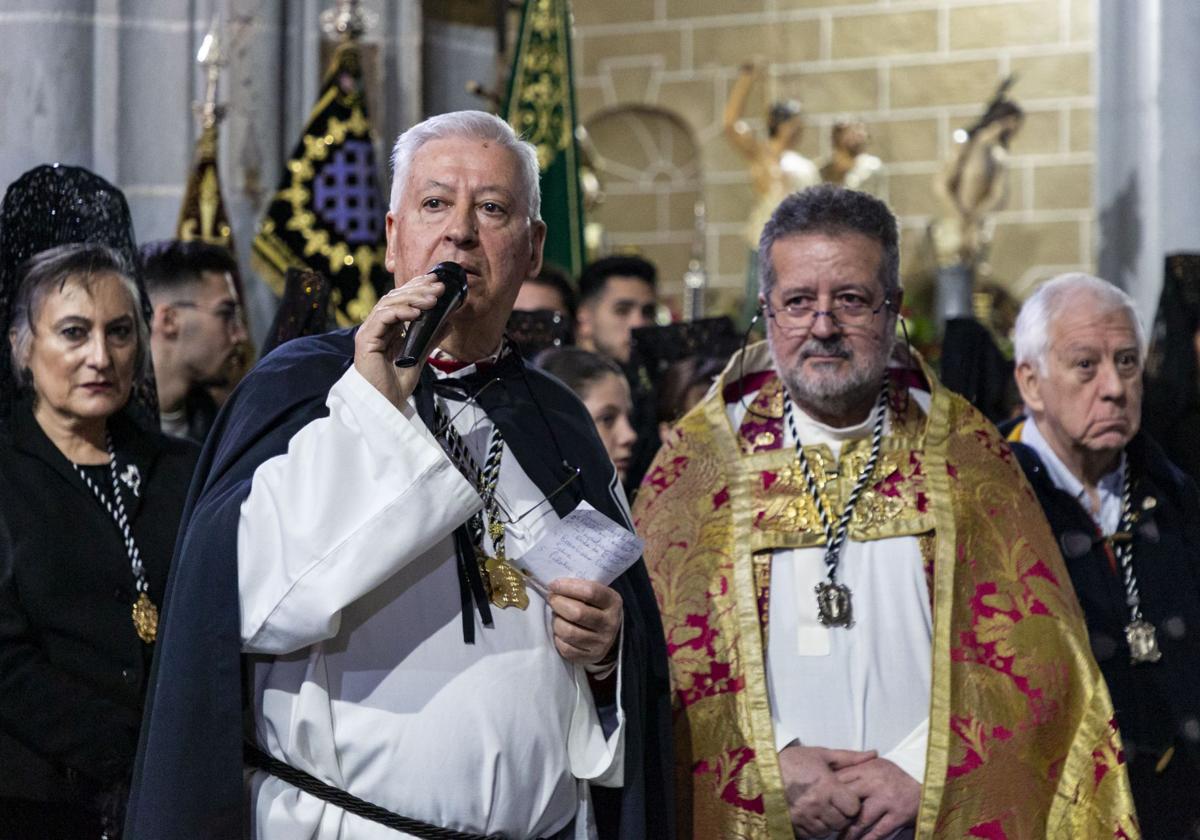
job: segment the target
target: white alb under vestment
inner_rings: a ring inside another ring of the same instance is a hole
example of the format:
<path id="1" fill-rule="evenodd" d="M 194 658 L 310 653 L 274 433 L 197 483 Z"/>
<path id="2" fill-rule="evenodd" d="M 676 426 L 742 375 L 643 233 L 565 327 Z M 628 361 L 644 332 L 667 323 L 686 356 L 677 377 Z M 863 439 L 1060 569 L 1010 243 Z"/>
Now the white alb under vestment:
<path id="1" fill-rule="evenodd" d="M 547 837 L 575 821 L 575 838 L 589 837 L 588 783 L 618 786 L 622 781 L 623 714 L 618 708 L 616 729 L 605 738 L 583 668 L 564 661 L 553 646 L 548 605 L 531 590 L 528 610 L 492 608 L 494 628 L 484 628 L 476 615 L 476 642 L 464 644 L 452 531 L 482 506 L 479 498 L 410 406 L 399 412 L 351 367 L 328 393 L 329 416 L 311 423 L 293 437 L 286 454 L 266 461 L 255 471 L 251 492 L 242 506 L 238 537 L 240 607 L 244 650 L 252 656 L 257 742 L 272 755 L 337 787 L 402 815 L 458 830 L 518 837 Z M 251 779 L 255 837 L 328 840 L 393 840 L 401 834 L 333 807 L 275 778 L 256 771 Z M 501 464 L 499 497 L 515 517 L 544 500 L 506 447 Z M 476 462 L 483 465 L 492 424 L 476 405 L 447 402 L 446 408 Z M 507 554 L 516 559 L 559 519 L 548 503 L 507 531 Z"/>
<path id="2" fill-rule="evenodd" d="M 768 690 L 777 751 L 797 739 L 801 745 L 854 750 L 875 750 L 921 783 L 924 777 L 931 678 L 932 613 L 922 556 L 916 536 L 904 536 L 865 542 L 845 541 L 838 566 L 838 581 L 851 589 L 855 624 L 850 628 L 827 628 L 818 623 L 815 586 L 827 578 L 824 547 L 775 551 L 772 558 L 769 610 L 770 619 L 766 659 Z M 793 403 L 797 432 L 805 445 L 826 444 L 837 457 L 843 442 L 871 436 L 876 412 L 859 425 L 838 430 L 811 419 Z M 737 429 L 754 395 L 729 405 L 730 422 Z M 929 394 L 913 389 L 909 395 L 928 412 Z M 784 447 L 794 448 L 795 440 L 785 423 Z M 842 511 L 829 511 L 835 524 Z"/>

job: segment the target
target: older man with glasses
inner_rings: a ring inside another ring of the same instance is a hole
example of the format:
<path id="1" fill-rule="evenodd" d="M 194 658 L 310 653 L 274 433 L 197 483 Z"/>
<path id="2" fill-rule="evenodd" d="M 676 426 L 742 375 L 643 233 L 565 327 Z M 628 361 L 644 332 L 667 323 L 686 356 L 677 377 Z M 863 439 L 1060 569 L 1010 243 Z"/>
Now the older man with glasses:
<path id="1" fill-rule="evenodd" d="M 644 480 L 634 511 L 667 632 L 676 705 L 676 759 L 682 833 L 699 838 L 753 837 L 1108 837 L 1137 830 L 1109 699 L 1089 652 L 1083 620 L 1051 534 L 999 432 L 962 398 L 945 390 L 915 354 L 894 340 L 901 301 L 897 223 L 885 204 L 866 194 L 824 185 L 794 194 L 781 202 L 763 231 L 760 246 L 760 303 L 766 316 L 767 341 L 735 356 L 709 397 L 681 421 Z"/>

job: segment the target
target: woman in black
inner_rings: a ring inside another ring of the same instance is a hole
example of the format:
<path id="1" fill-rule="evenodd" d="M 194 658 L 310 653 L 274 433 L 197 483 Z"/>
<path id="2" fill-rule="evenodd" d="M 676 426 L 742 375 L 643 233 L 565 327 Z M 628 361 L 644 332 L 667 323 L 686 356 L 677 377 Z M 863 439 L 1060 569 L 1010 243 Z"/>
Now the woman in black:
<path id="1" fill-rule="evenodd" d="M 117 837 L 135 752 L 156 631 L 175 535 L 198 450 L 192 444 L 166 437 L 136 420 L 130 398 L 149 365 L 148 333 L 131 267 L 118 252 L 102 245 L 65 245 L 37 254 L 21 268 L 7 333 L 14 389 L 0 431 L 0 768 L 0 837 Z"/>

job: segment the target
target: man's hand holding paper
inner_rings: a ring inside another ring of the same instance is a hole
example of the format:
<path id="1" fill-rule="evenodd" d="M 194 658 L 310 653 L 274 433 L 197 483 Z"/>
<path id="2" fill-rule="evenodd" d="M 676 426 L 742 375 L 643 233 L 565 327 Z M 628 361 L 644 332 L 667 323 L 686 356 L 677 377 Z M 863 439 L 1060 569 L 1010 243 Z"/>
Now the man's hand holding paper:
<path id="1" fill-rule="evenodd" d="M 554 614 L 552 625 L 555 645 L 560 654 L 569 661 L 587 665 L 597 664 L 608 655 L 618 635 L 623 619 L 623 606 L 621 597 L 614 589 L 595 581 L 573 578 L 559 578 L 551 583 L 547 600 Z"/>
<path id="2" fill-rule="evenodd" d="M 517 560 L 517 565 L 548 602 L 554 614 L 553 631 L 556 648 L 566 660 L 583 664 L 597 664 L 610 652 L 619 632 L 623 617 L 622 600 L 609 584 L 633 564 L 641 556 L 642 540 L 584 501 L 580 506 L 557 523 L 531 548 Z"/>

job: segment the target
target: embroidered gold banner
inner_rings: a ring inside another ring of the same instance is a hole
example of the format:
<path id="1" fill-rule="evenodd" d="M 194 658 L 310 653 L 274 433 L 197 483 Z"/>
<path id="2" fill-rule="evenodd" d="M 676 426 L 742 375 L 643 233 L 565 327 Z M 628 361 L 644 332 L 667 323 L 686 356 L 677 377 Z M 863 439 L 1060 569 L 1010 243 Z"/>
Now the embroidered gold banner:
<path id="1" fill-rule="evenodd" d="M 384 265 L 386 247 L 385 228 L 386 208 L 378 185 L 372 133 L 366 111 L 359 46 L 352 41 L 338 46 L 317 102 L 286 166 L 276 193 L 269 204 L 253 244 L 254 266 L 280 295 L 288 267 L 317 271 L 332 280 L 331 301 L 340 327 L 362 322 L 392 283 Z"/>

